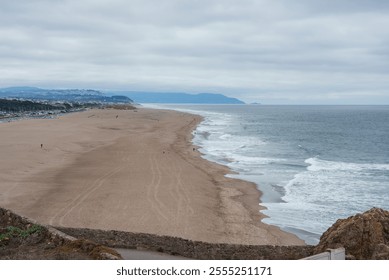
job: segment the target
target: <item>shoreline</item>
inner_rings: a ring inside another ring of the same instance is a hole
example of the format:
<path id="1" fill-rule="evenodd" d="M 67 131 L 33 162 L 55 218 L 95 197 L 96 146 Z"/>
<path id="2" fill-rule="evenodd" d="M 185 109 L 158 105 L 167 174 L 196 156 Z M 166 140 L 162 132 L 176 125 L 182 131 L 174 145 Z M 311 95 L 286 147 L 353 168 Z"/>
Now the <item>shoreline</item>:
<path id="1" fill-rule="evenodd" d="M 0 152 L 6 156 L 1 161 L 0 205 L 44 223 L 56 226 L 83 227 L 141 232 L 180 237 L 198 241 L 261 245 L 304 245 L 303 241 L 277 227 L 265 224 L 259 221 L 266 216 L 258 211 L 264 208 L 259 205 L 260 194 L 254 183 L 230 178 L 223 175 L 231 173 L 230 168 L 205 160 L 192 144 L 192 132 L 201 120 L 200 116 L 173 111 L 139 108 L 135 110 L 124 111 L 116 110 L 94 110 L 62 116 L 57 120 L 25 120 L 15 123 L 3 123 L 0 127 L 2 141 Z M 40 149 L 40 136 L 47 140 Z"/>

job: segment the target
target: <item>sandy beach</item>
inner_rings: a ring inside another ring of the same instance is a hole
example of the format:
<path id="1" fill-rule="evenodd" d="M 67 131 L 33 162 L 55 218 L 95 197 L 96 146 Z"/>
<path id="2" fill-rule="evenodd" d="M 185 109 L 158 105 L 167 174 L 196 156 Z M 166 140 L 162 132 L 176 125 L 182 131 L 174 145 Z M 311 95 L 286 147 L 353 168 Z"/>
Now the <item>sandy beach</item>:
<path id="1" fill-rule="evenodd" d="M 263 217 L 259 203 L 260 194 L 254 184 L 224 176 L 229 170 L 225 167 L 204 160 L 191 143 L 191 133 L 202 118 L 198 116 L 172 111 L 141 108 L 135 110 L 93 110 L 60 116 L 55 119 L 32 119 L 0 124 L 0 205 L 42 223 L 58 226 L 141 232 L 180 237 L 199 241 L 265 245 L 301 245 L 305 243 L 294 235 L 282 231 L 278 228 L 259 222 Z"/>

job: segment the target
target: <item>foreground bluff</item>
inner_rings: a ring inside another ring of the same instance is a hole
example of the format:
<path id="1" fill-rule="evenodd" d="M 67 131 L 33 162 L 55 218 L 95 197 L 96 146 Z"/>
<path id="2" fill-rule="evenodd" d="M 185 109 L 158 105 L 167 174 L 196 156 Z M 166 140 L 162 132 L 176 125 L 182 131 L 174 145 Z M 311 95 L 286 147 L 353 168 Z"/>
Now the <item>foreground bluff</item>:
<path id="1" fill-rule="evenodd" d="M 389 259 L 389 212 L 379 208 L 372 208 L 372 209 L 362 214 L 358 214 L 345 219 L 340 219 L 324 233 L 320 239 L 320 243 L 315 247 L 315 253 L 319 253 L 324 251 L 328 248 L 332 248 L 345 247 L 348 258 L 353 259 Z"/>

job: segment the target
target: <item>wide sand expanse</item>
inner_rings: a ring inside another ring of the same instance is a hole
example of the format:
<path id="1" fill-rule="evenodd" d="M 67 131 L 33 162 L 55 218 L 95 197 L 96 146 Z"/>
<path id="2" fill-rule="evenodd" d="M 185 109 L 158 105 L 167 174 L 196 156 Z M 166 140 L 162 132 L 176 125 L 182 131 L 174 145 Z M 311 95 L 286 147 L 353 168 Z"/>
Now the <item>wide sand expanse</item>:
<path id="1" fill-rule="evenodd" d="M 93 110 L 61 116 L 54 119 L 32 119 L 0 124 L 0 206 L 10 209 L 43 223 L 58 226 L 109 229 L 167 235 L 202 241 L 250 244 L 295 245 L 304 244 L 295 236 L 260 222 L 262 216 L 258 202 L 260 194 L 253 184 L 223 176 L 230 171 L 225 167 L 204 160 L 191 143 L 191 133 L 202 118 L 198 116 L 171 111 L 140 108 L 136 110 Z"/>

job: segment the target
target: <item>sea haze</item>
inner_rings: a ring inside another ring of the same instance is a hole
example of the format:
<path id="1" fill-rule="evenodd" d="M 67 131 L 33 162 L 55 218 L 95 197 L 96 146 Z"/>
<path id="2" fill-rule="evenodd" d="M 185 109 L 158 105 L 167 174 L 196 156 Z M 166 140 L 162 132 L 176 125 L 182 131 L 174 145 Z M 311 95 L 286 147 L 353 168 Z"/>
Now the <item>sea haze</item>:
<path id="1" fill-rule="evenodd" d="M 227 175 L 254 182 L 263 193 L 261 204 L 267 207 L 264 213 L 270 217 L 262 220 L 296 234 L 310 244 L 318 243 L 320 235 L 338 219 L 347 217 L 374 207 L 389 208 L 389 106 L 266 106 L 244 105 L 170 105 L 165 107 L 199 114 L 206 117 L 194 133 L 194 143 L 199 146 L 206 159 L 229 166 L 232 170 L 237 171 L 239 175 Z"/>

